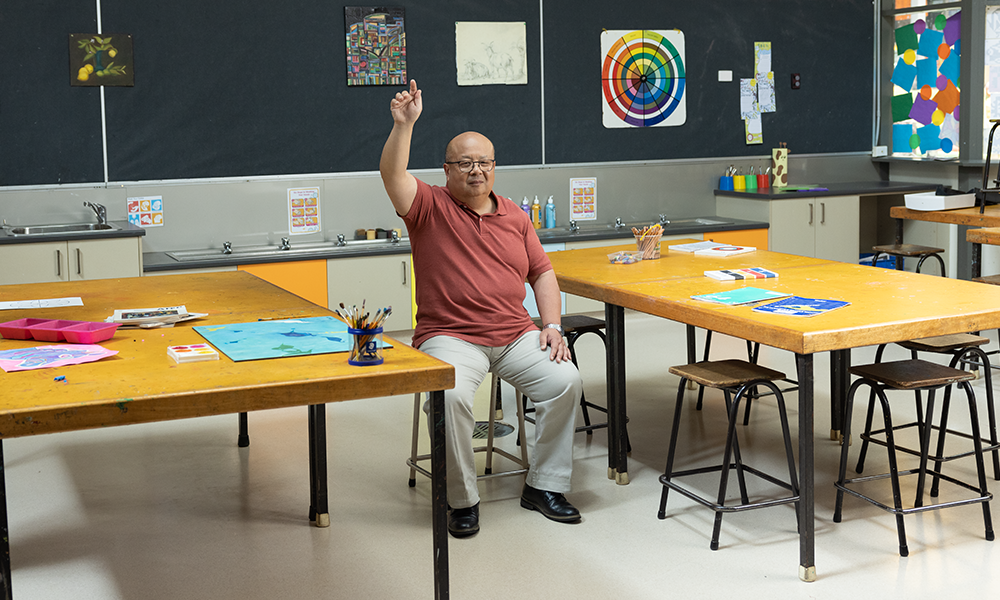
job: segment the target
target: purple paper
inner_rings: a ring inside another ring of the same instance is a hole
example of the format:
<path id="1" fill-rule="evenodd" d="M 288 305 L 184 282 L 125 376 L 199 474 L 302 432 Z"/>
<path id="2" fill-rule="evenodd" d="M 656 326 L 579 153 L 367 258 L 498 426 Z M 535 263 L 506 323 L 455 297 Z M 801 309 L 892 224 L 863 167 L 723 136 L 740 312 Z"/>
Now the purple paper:
<path id="1" fill-rule="evenodd" d="M 954 45 L 956 41 L 960 39 L 960 29 L 961 13 L 959 12 L 948 18 L 944 31 L 944 41 L 949 45 Z"/>
<path id="2" fill-rule="evenodd" d="M 937 103 L 932 100 L 925 100 L 918 95 L 915 99 L 909 115 L 909 117 L 924 125 L 931 124 L 933 112 L 938 108 Z"/>

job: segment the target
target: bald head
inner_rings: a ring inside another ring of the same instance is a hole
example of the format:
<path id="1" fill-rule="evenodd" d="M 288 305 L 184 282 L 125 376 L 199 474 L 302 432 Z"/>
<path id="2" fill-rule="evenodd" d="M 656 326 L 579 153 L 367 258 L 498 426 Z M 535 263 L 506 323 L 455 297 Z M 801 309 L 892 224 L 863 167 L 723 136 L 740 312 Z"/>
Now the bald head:
<path id="1" fill-rule="evenodd" d="M 492 142 L 485 136 L 477 132 L 472 131 L 468 131 L 458 135 L 451 140 L 446 147 L 445 156 L 445 161 L 456 161 L 462 158 L 468 158 L 476 160 L 484 156 L 488 158 L 492 158 L 494 153 Z"/>

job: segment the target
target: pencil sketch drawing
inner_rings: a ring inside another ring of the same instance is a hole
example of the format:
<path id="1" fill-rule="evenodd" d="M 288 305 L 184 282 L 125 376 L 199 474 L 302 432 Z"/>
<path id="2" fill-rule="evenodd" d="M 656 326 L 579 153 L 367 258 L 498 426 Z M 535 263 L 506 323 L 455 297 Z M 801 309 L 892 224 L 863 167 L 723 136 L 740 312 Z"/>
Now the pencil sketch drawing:
<path id="1" fill-rule="evenodd" d="M 470 86 L 494 84 L 519 85 L 527 84 L 526 30 L 524 22 L 456 22 L 456 57 L 457 83 L 461 86 Z"/>

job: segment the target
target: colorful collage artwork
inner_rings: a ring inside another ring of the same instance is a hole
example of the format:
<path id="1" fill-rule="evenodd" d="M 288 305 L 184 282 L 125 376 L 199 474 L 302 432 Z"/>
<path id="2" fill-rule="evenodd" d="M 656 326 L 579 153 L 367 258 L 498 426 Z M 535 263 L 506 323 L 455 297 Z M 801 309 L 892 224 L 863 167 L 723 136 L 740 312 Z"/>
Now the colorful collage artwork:
<path id="1" fill-rule="evenodd" d="M 891 78 L 894 88 L 891 104 L 893 126 L 892 149 L 893 154 L 932 154 L 936 156 L 955 155 L 958 151 L 960 88 L 959 72 L 961 45 L 960 33 L 961 23 L 960 10 L 932 13 L 926 18 L 919 18 L 895 29 L 896 59 Z"/>
<path id="2" fill-rule="evenodd" d="M 139 197 L 127 198 L 127 216 L 129 223 L 142 227 L 155 227 L 163 225 L 163 201 L 162 196 L 151 196 L 147 197 Z"/>
<path id="3" fill-rule="evenodd" d="M 390 85 L 405 85 L 407 81 L 406 68 L 406 51 L 404 17 L 404 7 L 353 7 L 349 6 L 344 8 L 345 16 L 347 63 L 347 82 L 349 86 Z"/>

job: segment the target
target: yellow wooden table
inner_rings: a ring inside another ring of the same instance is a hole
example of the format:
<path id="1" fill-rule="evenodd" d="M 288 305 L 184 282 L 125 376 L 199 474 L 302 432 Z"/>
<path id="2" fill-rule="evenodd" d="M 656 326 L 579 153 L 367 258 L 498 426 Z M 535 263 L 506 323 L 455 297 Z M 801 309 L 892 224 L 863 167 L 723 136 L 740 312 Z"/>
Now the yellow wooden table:
<path id="1" fill-rule="evenodd" d="M 90 321 L 102 321 L 117 309 L 186 305 L 191 312 L 209 313 L 207 317 L 162 329 L 120 329 L 113 338 L 100 344 L 118 355 L 81 365 L 0 374 L 4 394 L 0 400 L 0 440 L 13 437 L 296 406 L 309 406 L 310 470 L 310 517 L 320 526 L 328 524 L 325 413 L 325 403 L 431 391 L 432 414 L 443 414 L 443 391 L 454 386 L 454 367 L 386 337 L 392 347 L 384 350 L 384 364 L 359 368 L 348 364 L 346 353 L 234 362 L 220 352 L 220 360 L 178 364 L 166 355 L 167 346 L 205 342 L 192 326 L 249 322 L 262 319 L 333 315 L 326 310 L 243 271 L 61 283 L 0 286 L 0 301 L 81 297 L 85 306 L 0 311 L 0 321 L 30 317 Z M 448 574 L 443 419 L 432 420 L 434 465 L 433 537 L 436 597 L 448 597 Z M 0 349 L 5 350 L 46 344 L 32 340 L 1 340 Z M 9 545 L 2 552 L 6 598 L 10 598 Z M 6 499 L 2 500 L 3 541 L 7 540 Z"/>
<path id="2" fill-rule="evenodd" d="M 564 251 L 550 255 L 562 290 L 605 302 L 609 344 L 608 361 L 609 443 L 618 483 L 628 483 L 624 428 L 626 412 L 624 308 L 628 308 L 794 352 L 799 389 L 800 579 L 815 580 L 814 527 L 814 423 L 813 354 L 828 350 L 839 371 L 846 374 L 851 348 L 947 334 L 1000 328 L 1000 288 L 934 276 L 827 261 L 805 264 L 800 257 L 763 252 L 725 258 L 680 256 L 670 253 L 645 268 L 662 272 L 664 277 L 655 280 L 637 272 L 635 282 L 622 282 L 629 275 L 607 276 L 607 248 Z M 846 300 L 852 305 L 807 319 L 754 312 L 750 306 L 730 307 L 694 300 L 691 296 L 730 289 L 744 282 L 721 282 L 702 276 L 702 271 L 755 265 L 779 272 L 779 278 L 745 283 L 804 297 Z M 842 401 L 843 388 L 831 391 L 835 403 Z M 610 265 L 623 270 L 640 265 Z"/>
<path id="3" fill-rule="evenodd" d="M 903 237 L 903 220 L 913 220 L 960 225 L 983 228 L 1000 227 L 1000 205 L 987 205 L 981 214 L 980 207 L 939 211 L 920 211 L 909 209 L 904 206 L 898 206 L 890 208 L 890 217 L 897 219 L 896 228 L 896 243 L 901 245 Z M 981 277 L 981 244 L 990 242 L 975 242 L 969 239 L 973 243 L 971 265 L 972 278 Z"/>

